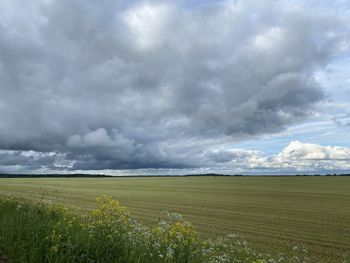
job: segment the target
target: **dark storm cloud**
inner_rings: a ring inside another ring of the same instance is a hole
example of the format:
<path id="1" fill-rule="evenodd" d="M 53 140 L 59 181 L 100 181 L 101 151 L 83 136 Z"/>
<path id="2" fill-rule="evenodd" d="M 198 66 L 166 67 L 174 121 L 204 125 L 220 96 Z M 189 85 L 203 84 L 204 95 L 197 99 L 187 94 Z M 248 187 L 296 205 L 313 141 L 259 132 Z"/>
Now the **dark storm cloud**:
<path id="1" fill-rule="evenodd" d="M 315 81 L 313 73 L 326 65 L 337 55 L 344 38 L 347 25 L 341 16 L 328 13 L 316 13 L 285 1 L 223 1 L 199 6 L 170 1 L 98 1 L 62 0 L 58 1 L 5 1 L 0 9 L 0 149 L 22 151 L 53 152 L 67 159 L 67 169 L 187 168 L 205 166 L 205 150 L 215 144 L 280 131 L 309 115 L 313 104 L 323 99 L 322 87 Z M 53 157 L 43 163 L 28 158 L 41 167 L 56 168 Z M 29 163 L 18 156 L 18 164 L 31 168 Z M 220 157 L 218 162 L 226 161 Z"/>
<path id="2" fill-rule="evenodd" d="M 27 172 L 32 170 L 37 171 L 46 172 L 48 168 L 53 169 L 57 171 L 62 170 L 66 170 L 71 166 L 71 162 L 66 160 L 66 158 L 64 154 L 57 153 L 53 152 L 47 152 L 43 153 L 32 151 L 1 150 L 0 151 L 0 173 L 15 172 L 21 172 L 19 173 Z"/>

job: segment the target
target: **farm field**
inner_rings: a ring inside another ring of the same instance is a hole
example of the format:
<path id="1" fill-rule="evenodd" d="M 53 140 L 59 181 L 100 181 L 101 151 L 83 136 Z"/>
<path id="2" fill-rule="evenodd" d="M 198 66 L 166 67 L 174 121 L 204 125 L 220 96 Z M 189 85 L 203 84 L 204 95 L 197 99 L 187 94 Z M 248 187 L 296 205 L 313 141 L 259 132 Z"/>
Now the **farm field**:
<path id="1" fill-rule="evenodd" d="M 264 252 L 285 252 L 296 246 L 305 246 L 312 255 L 316 255 L 320 258 L 320 262 L 334 262 L 350 250 L 350 177 L 158 177 L 147 177 L 123 178 L 6 178 L 0 179 L 0 195 L 12 194 L 31 199 L 39 199 L 43 198 L 48 201 L 58 202 L 84 210 L 94 207 L 96 197 L 105 194 L 111 195 L 123 205 L 127 206 L 134 216 L 146 224 L 151 225 L 157 223 L 162 211 L 177 212 L 192 222 L 203 235 L 213 237 L 236 233 L 247 239 L 254 249 Z"/>

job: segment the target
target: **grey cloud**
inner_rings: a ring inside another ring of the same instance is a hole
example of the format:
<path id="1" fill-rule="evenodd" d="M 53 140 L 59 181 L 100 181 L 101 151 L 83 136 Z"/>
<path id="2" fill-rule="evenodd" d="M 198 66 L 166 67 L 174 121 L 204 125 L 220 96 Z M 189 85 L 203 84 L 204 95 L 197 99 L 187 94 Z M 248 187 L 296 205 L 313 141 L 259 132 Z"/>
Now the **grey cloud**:
<path id="1" fill-rule="evenodd" d="M 52 171 L 66 170 L 73 165 L 71 161 L 67 160 L 65 155 L 60 153 L 50 152 L 44 152 L 46 153 L 31 151 L 2 150 L 0 150 L 0 172 L 27 172 L 33 170 L 44 172 L 47 170 Z"/>
<path id="2" fill-rule="evenodd" d="M 349 128 L 350 126 L 350 113 L 348 113 L 344 116 L 340 116 L 340 118 L 334 117 L 331 118 L 332 121 L 337 125 L 341 127 L 344 127 Z"/>
<path id="3" fill-rule="evenodd" d="M 246 162 L 248 158 L 250 158 L 256 152 L 244 150 L 216 150 L 214 151 L 209 151 L 205 154 L 209 159 L 215 163 L 226 163 L 234 161 L 235 162 Z"/>
<path id="4" fill-rule="evenodd" d="M 103 170 L 107 174 L 118 175 L 131 174 L 129 175 L 148 174 L 178 174 L 215 173 L 237 174 L 235 173 L 248 174 L 279 174 L 312 173 L 343 173 L 349 171 L 350 148 L 337 146 L 324 146 L 316 144 L 305 143 L 298 141 L 292 141 L 282 149 L 279 153 L 273 154 L 269 154 L 259 151 L 230 148 L 226 149 L 217 149 L 213 148 L 204 152 L 200 151 L 186 152 L 185 156 L 189 165 L 177 155 L 162 159 L 162 155 L 152 160 L 152 156 L 145 162 L 146 158 L 138 158 L 134 155 L 130 158 L 120 159 L 120 155 L 116 154 L 112 151 L 98 151 L 95 147 L 93 153 L 85 152 L 85 154 L 73 155 L 75 161 L 70 161 L 71 157 L 63 154 L 51 152 L 43 153 L 32 151 L 0 150 L 0 172 L 37 172 L 41 173 L 84 172 L 95 173 L 99 170 Z M 99 136 L 104 137 L 104 132 L 100 130 L 92 132 L 95 137 L 94 142 L 100 142 L 104 140 L 97 139 Z M 176 148 L 171 150 L 176 153 Z M 167 161 L 172 159 L 172 163 Z"/>
<path id="5" fill-rule="evenodd" d="M 327 65 L 338 52 L 339 45 L 344 39 L 347 26 L 340 14 L 315 13 L 305 8 L 294 8 L 284 1 L 222 1 L 198 7 L 188 5 L 183 2 L 157 1 L 82 1 L 41 1 L 23 3 L 23 1 L 5 1 L 7 8 L 0 9 L 0 149 L 21 151 L 52 152 L 64 155 L 68 162 L 67 169 L 187 168 L 205 167 L 205 151 L 214 145 L 280 131 L 311 114 L 312 106 L 324 97 L 322 88 L 313 77 L 313 73 Z M 17 162 L 31 169 L 29 163 L 19 158 Z M 50 167 L 49 162 L 37 165 Z M 228 160 L 221 156 L 216 161 Z"/>

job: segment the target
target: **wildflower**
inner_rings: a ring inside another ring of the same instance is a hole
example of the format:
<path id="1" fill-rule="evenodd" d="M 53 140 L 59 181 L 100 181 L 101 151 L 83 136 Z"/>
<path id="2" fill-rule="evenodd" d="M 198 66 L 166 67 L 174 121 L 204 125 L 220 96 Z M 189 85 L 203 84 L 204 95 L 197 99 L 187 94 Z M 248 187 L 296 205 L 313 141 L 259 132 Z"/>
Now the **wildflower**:
<path id="1" fill-rule="evenodd" d="M 59 246 L 57 245 L 53 246 L 52 245 L 51 250 L 52 252 L 57 253 L 58 251 Z"/>
<path id="2" fill-rule="evenodd" d="M 170 258 L 173 256 L 174 252 L 174 251 L 171 247 L 167 247 L 167 257 Z"/>

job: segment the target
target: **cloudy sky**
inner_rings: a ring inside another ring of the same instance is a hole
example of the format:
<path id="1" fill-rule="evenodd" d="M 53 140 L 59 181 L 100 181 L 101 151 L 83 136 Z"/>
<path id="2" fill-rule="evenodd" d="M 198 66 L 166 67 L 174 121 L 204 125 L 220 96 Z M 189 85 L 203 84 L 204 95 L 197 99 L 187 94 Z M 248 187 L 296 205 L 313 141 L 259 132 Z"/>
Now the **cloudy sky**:
<path id="1" fill-rule="evenodd" d="M 350 3 L 346 0 L 305 1 L 301 0 L 221 0 L 154 1 L 106 0 L 0 0 L 0 173 L 32 173 L 77 172 L 121 174 L 175 174 L 221 172 L 231 174 L 274 174 L 350 172 Z"/>

